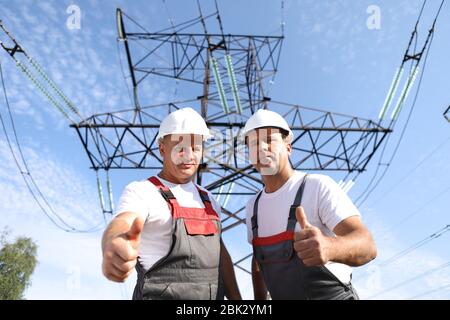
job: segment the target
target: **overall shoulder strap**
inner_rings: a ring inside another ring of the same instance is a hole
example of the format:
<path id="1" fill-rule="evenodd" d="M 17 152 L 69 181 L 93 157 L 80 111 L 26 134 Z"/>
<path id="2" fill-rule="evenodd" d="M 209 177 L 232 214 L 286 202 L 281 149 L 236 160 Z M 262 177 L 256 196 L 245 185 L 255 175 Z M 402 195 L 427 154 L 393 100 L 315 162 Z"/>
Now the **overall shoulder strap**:
<path id="1" fill-rule="evenodd" d="M 156 176 L 153 176 L 147 179 L 157 187 L 162 197 L 170 204 L 174 204 L 176 203 L 176 199 L 175 197 L 169 188 L 164 185 Z"/>
<path id="2" fill-rule="evenodd" d="M 305 174 L 305 175 L 296 194 L 294 201 L 294 203 L 290 206 L 288 222 L 287 227 L 287 231 L 294 231 L 297 220 L 296 217 L 296 211 L 297 207 L 301 206 L 302 198 L 308 175 L 309 174 Z"/>
<path id="3" fill-rule="evenodd" d="M 259 200 L 263 191 L 262 189 L 258 194 L 255 200 L 253 210 L 253 214 L 251 218 L 252 229 L 253 235 L 253 239 L 257 238 L 258 236 L 258 224 L 257 220 L 258 206 Z"/>
<path id="4" fill-rule="evenodd" d="M 210 198 L 207 191 L 203 190 L 197 185 L 196 186 L 196 187 L 199 193 L 199 195 L 205 207 L 207 214 L 211 217 L 209 218 L 213 217 L 216 221 L 219 217 L 220 213 L 215 211 Z"/>

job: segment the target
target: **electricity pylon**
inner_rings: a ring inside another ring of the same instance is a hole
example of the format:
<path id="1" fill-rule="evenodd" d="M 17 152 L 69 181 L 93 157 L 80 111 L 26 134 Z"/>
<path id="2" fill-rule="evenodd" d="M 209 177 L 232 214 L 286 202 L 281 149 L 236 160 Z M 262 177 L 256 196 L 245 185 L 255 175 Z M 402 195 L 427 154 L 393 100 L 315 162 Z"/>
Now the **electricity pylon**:
<path id="1" fill-rule="evenodd" d="M 279 112 L 288 122 L 295 135 L 291 163 L 294 169 L 310 171 L 337 171 L 356 176 L 365 171 L 370 161 L 391 132 L 417 76 L 419 64 L 434 32 L 434 24 L 421 50 L 413 52 L 411 43 L 417 38 L 417 23 L 400 68 L 395 76 L 377 121 L 315 109 L 272 99 L 267 90 L 273 83 L 278 67 L 284 35 L 274 36 L 261 36 L 224 33 L 217 5 L 214 13 L 204 16 L 199 6 L 199 17 L 156 32 L 149 32 L 120 9 L 116 11 L 118 40 L 122 43 L 126 58 L 131 86 L 132 107 L 128 109 L 82 117 L 76 108 L 10 34 L 0 25 L 12 44 L 8 45 L 0 41 L 1 46 L 16 62 L 18 66 L 68 119 L 78 135 L 85 149 L 92 167 L 97 173 L 102 169 L 107 173 L 113 169 L 145 169 L 158 170 L 162 168 L 156 137 L 161 120 L 172 111 L 187 106 L 197 108 L 214 134 L 214 138 L 205 144 L 205 155 L 196 177 L 197 183 L 201 184 L 216 195 L 222 206 L 222 212 L 226 217 L 222 219 L 224 232 L 246 221 L 242 216 L 246 197 L 253 195 L 262 187 L 261 177 L 248 161 L 247 151 L 239 137 L 239 133 L 248 118 L 261 107 Z M 143 86 L 155 77 L 170 80 L 180 95 L 193 97 L 189 99 L 175 99 L 165 102 L 143 104 Z M 411 62 L 413 67 L 408 75 L 403 89 L 393 109 L 389 125 L 384 127 L 386 115 L 398 89 L 406 62 Z M 105 209 L 100 183 L 97 178 L 103 212 L 113 212 L 111 185 L 107 174 L 110 209 Z M 236 266 L 248 272 L 239 265 L 248 256 L 235 262 Z M 230 196 L 241 200 L 229 205 Z M 46 87 L 36 78 L 36 74 L 42 78 Z M 210 24 L 214 18 L 218 23 Z M 23 64 L 19 58 L 26 58 Z"/>
<path id="2" fill-rule="evenodd" d="M 275 101 L 266 95 L 264 88 L 270 86 L 277 71 L 284 36 L 262 36 L 227 34 L 223 32 L 219 11 L 206 16 L 201 15 L 190 21 L 156 32 L 149 32 L 122 11 L 117 9 L 118 40 L 123 44 L 131 82 L 134 107 L 127 110 L 97 114 L 71 126 L 76 129 L 86 151 L 93 169 L 98 170 L 125 169 L 161 169 L 162 160 L 159 155 L 156 137 L 159 125 L 163 117 L 172 111 L 187 106 L 196 108 L 205 119 L 209 127 L 214 133 L 214 139 L 205 145 L 206 152 L 196 180 L 222 199 L 222 205 L 227 203 L 230 196 L 247 196 L 255 194 L 262 186 L 261 178 L 246 159 L 247 151 L 239 139 L 239 131 L 251 115 L 260 108 L 267 108 L 281 113 L 289 123 L 294 133 L 292 164 L 295 169 L 308 170 L 325 170 L 360 173 L 364 171 L 372 157 L 383 141 L 392 130 L 370 120 Z M 193 99 L 143 106 L 140 100 L 142 83 L 149 77 L 163 77 L 184 83 L 186 92 L 199 92 Z M 228 210 L 225 204 L 223 210 L 231 220 L 225 230 L 243 222 L 239 214 L 244 209 Z M 217 33 L 208 32 L 209 23 L 215 17 L 219 25 Z"/>
<path id="3" fill-rule="evenodd" d="M 447 121 L 450 123 L 450 106 L 449 106 L 444 113 L 445 114 L 443 114 Z"/>

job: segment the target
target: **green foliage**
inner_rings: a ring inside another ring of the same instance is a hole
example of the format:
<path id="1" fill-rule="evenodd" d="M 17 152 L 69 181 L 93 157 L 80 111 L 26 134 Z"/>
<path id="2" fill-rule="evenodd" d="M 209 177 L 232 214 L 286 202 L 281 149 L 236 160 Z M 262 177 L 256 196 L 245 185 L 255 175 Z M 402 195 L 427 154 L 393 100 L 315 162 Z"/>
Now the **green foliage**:
<path id="1" fill-rule="evenodd" d="M 14 242 L 8 242 L 7 238 L 10 233 L 6 230 L 0 233 L 0 300 L 14 300 L 23 299 L 24 290 L 31 284 L 31 277 L 37 263 L 37 245 L 33 242 L 31 238 L 21 237 L 17 238 Z"/>

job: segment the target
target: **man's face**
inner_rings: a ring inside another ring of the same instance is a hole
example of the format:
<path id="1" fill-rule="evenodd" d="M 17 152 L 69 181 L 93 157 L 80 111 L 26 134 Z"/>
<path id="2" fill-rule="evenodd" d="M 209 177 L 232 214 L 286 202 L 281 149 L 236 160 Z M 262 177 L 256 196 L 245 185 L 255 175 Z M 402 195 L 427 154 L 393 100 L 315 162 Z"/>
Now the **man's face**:
<path id="1" fill-rule="evenodd" d="M 250 163 L 259 171 L 261 175 L 277 175 L 285 166 L 289 164 L 289 157 L 292 151 L 290 143 L 283 139 L 281 132 L 278 128 L 261 128 L 250 132 L 247 136 L 247 143 L 249 150 Z"/>
<path id="2" fill-rule="evenodd" d="M 201 161 L 203 149 L 203 140 L 201 135 L 187 134 L 174 134 L 165 136 L 159 146 L 160 152 L 163 158 L 164 163 L 164 167 L 167 173 L 176 178 L 183 181 L 190 180 L 196 172 Z"/>

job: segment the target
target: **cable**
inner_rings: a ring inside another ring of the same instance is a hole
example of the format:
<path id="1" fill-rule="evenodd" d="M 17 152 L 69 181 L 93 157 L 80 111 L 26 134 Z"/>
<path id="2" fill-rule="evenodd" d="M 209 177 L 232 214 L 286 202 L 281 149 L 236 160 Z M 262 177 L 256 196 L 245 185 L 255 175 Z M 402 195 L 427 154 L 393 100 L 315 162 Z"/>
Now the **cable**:
<path id="1" fill-rule="evenodd" d="M 18 137 L 17 132 L 11 110 L 8 97 L 7 97 L 5 85 L 4 80 L 2 67 L 0 61 L 0 73 L 2 82 L 2 86 L 8 111 L 12 129 L 13 130 L 14 138 L 17 147 L 23 164 L 25 168 L 25 172 L 21 171 L 22 173 L 27 175 L 31 181 L 32 185 L 34 186 L 37 191 L 38 195 L 41 197 L 44 202 L 51 210 L 63 224 L 70 228 L 72 228 L 64 222 L 62 218 L 56 214 L 47 200 L 41 191 L 30 172 L 28 165 L 21 148 Z M 16 163 L 20 168 L 20 166 L 17 160 Z M 5 130 L 5 136 L 8 134 Z M 11 151 L 13 151 L 11 147 Z"/>
<path id="2" fill-rule="evenodd" d="M 8 146 L 10 150 L 17 167 L 18 167 L 20 173 L 30 193 L 40 208 L 53 224 L 59 228 L 62 228 L 56 222 L 46 211 L 38 200 L 25 177 L 28 173 L 22 171 L 19 163 L 16 157 L 10 141 L 6 128 L 3 118 L 0 113 L 0 121 L 2 125 L 3 131 L 4 131 Z"/>
<path id="3" fill-rule="evenodd" d="M 411 108 L 409 113 L 405 124 L 403 128 L 399 139 L 391 156 L 391 157 L 385 166 L 386 166 L 383 172 L 373 187 L 369 190 L 368 190 L 375 179 L 383 159 L 390 136 L 388 138 L 383 148 L 380 158 L 379 164 L 375 173 L 372 179 L 369 183 L 368 186 L 363 193 L 356 200 L 357 206 L 360 207 L 367 199 L 379 184 L 384 177 L 388 170 L 399 148 L 402 141 L 410 120 L 415 107 L 418 95 L 420 91 L 422 81 L 425 69 L 425 65 L 424 65 L 419 82 L 415 97 Z M 361 202 L 358 203 L 359 199 L 364 195 L 364 197 Z M 427 59 L 429 50 L 427 53 Z M 426 58 L 425 63 L 426 65 Z"/>
<path id="4" fill-rule="evenodd" d="M 79 127 L 69 114 L 64 108 L 64 104 L 72 112 L 80 118 L 82 122 L 86 121 L 75 106 L 63 93 L 43 70 L 43 68 L 19 45 L 15 39 L 4 26 L 0 19 L 0 27 L 14 44 L 15 48 L 7 48 L 0 40 L 0 45 L 11 57 L 19 68 L 63 115 L 77 128 Z M 27 163 L 20 148 L 20 144 L 18 140 L 12 115 L 9 104 L 2 74 L 2 78 L 3 88 L 5 96 L 17 146 L 18 146 L 22 161 L 25 166 L 25 173 L 17 160 L 11 144 L 9 143 L 10 149 L 15 160 L 18 168 L 31 194 L 41 209 L 45 212 L 46 216 L 50 218 L 50 214 L 45 209 L 33 191 L 27 178 L 28 177 L 44 204 L 49 208 L 51 212 L 60 222 L 64 227 L 61 226 L 51 219 L 53 223 L 62 229 L 68 232 L 95 232 L 94 229 L 98 228 L 100 224 L 93 228 L 86 230 L 80 230 L 73 227 L 66 223 L 54 210 L 36 183 L 28 168 Z M 41 78 L 43 78 L 47 86 L 38 80 L 37 76 L 28 67 L 17 59 L 15 53 L 21 53 L 25 57 Z M 49 86 L 63 102 L 60 104 L 55 97 L 49 90 Z M 10 143 L 9 138 L 6 128 L 2 120 L 6 138 Z M 103 134 L 96 128 L 95 133 L 104 139 Z M 88 123 L 88 128 L 92 130 L 92 124 Z M 112 208 L 111 201 L 112 197 L 110 194 L 110 207 Z M 109 140 L 105 138 L 104 140 L 111 144 Z M 123 157 L 128 159 L 128 157 L 122 154 Z M 119 61 L 121 61 L 119 54 Z"/>
<path id="5" fill-rule="evenodd" d="M 21 167 L 13 149 L 9 136 L 7 132 L 5 124 L 2 117 L 1 119 L 2 125 L 9 148 L 13 156 L 15 162 L 20 172 L 24 178 L 27 185 L 35 200 L 37 200 L 36 196 L 32 191 L 27 180 L 25 179 L 25 175 L 30 177 L 31 180 L 37 189 L 40 195 L 43 196 L 36 184 L 30 173 L 30 171 L 26 162 L 19 143 L 18 142 L 17 131 L 16 133 L 15 125 L 13 120 L 9 102 L 4 81 L 3 72 L 2 66 L 0 61 L 0 75 L 2 83 L 2 87 L 5 99 L 11 122 L 14 135 L 16 142 L 17 147 L 23 163 L 25 167 L 25 172 Z M 39 206 L 41 204 L 38 202 Z M 52 220 L 53 224 L 55 222 Z"/>
<path id="6" fill-rule="evenodd" d="M 447 138 L 429 153 L 415 166 L 409 171 L 393 185 L 389 188 L 386 189 L 388 190 L 375 200 L 368 206 L 370 206 L 378 202 L 382 199 L 394 189 L 398 186 L 405 180 L 416 170 L 421 166 L 433 155 L 439 150 L 441 150 L 443 146 L 449 142 L 450 142 L 450 136 Z"/>
<path id="7" fill-rule="evenodd" d="M 168 17 L 168 19 L 170 23 L 174 33 L 176 33 L 176 29 L 170 14 L 169 11 L 167 4 L 165 0 L 162 0 L 163 4 L 165 8 L 166 13 Z"/>
<path id="8" fill-rule="evenodd" d="M 41 66 L 19 45 L 14 37 L 6 28 L 0 19 L 0 28 L 14 44 L 15 48 L 8 48 L 4 43 L 0 41 L 0 45 L 15 62 L 17 67 L 30 79 L 37 88 L 67 119 L 73 123 L 77 123 L 69 116 L 70 111 L 76 115 L 83 121 L 83 118 L 78 110 L 75 106 L 64 94 L 57 86 L 53 80 L 46 74 Z M 21 53 L 26 59 L 25 63 L 23 63 L 16 58 L 16 54 Z M 40 76 L 41 81 L 37 80 Z M 55 93 L 59 99 L 55 97 Z"/>
<path id="9" fill-rule="evenodd" d="M 383 172 L 373 187 L 368 191 L 368 189 L 375 179 L 378 169 L 381 163 L 381 160 L 384 155 L 384 151 L 386 150 L 386 146 L 388 145 L 388 140 L 385 144 L 380 159 L 379 165 L 376 172 L 373 177 L 368 186 L 362 194 L 356 199 L 355 203 L 359 207 L 364 203 L 379 184 L 384 177 L 388 170 L 390 165 L 392 162 L 399 148 L 411 118 L 413 112 L 415 108 L 418 96 L 420 92 L 423 77 L 425 73 L 426 65 L 431 46 L 434 36 L 432 33 L 430 44 L 428 47 L 424 62 L 424 64 L 414 99 L 405 124 L 403 128 L 399 139 L 392 154 L 390 159 Z M 359 203 L 359 201 L 363 195 L 364 197 Z M 364 195 L 365 191 L 367 193 Z"/>
<path id="10" fill-rule="evenodd" d="M 217 0 L 214 0 L 216 10 L 215 15 L 216 13 L 216 17 L 219 23 L 220 33 L 221 31 L 222 38 L 224 38 L 224 32 L 221 18 L 218 5 Z"/>
<path id="11" fill-rule="evenodd" d="M 127 78 L 125 74 L 121 57 L 120 53 L 119 44 L 119 40 L 116 41 L 117 54 L 121 71 L 125 84 L 127 89 L 127 93 L 129 97 L 131 106 L 132 105 L 134 105 L 134 102 L 132 97 L 131 90 L 128 83 Z"/>
<path id="12" fill-rule="evenodd" d="M 398 288 L 416 280 L 417 280 L 433 273 L 442 269 L 444 269 L 450 266 L 450 262 L 447 262 L 439 266 L 428 270 L 422 273 L 407 280 L 403 281 L 388 288 L 373 295 L 368 297 L 367 299 L 371 299 L 380 295 Z"/>
<path id="13" fill-rule="evenodd" d="M 389 127 L 393 128 L 396 122 L 399 113 L 403 103 L 409 90 L 408 86 L 410 86 L 422 58 L 423 53 L 424 53 L 426 49 L 426 54 L 424 64 L 415 97 L 406 122 L 404 126 L 400 137 L 389 161 L 384 165 L 386 166 L 383 172 L 373 187 L 371 186 L 377 177 L 379 169 L 382 164 L 382 160 L 391 135 L 388 137 L 381 154 L 378 166 L 368 185 L 355 201 L 355 204 L 359 207 L 364 203 L 379 184 L 387 172 L 398 150 L 410 120 L 413 111 L 415 107 L 418 96 L 425 71 L 428 57 L 434 36 L 434 28 L 444 3 L 444 0 L 441 3 L 434 20 L 423 47 L 420 53 L 416 53 L 417 45 L 417 28 L 420 21 L 426 4 L 426 0 L 424 0 L 420 13 L 413 31 L 406 51 L 400 69 L 403 69 L 405 63 L 410 60 L 416 60 L 415 67 L 412 67 L 413 63 L 411 65 L 410 75 L 400 98 L 392 116 L 392 119 Z M 414 54 L 409 54 L 413 40 L 415 40 L 414 49 Z"/>
<path id="14" fill-rule="evenodd" d="M 382 239 L 386 238 L 382 236 L 384 236 L 391 230 L 397 228 L 403 224 L 408 220 L 419 213 L 423 212 L 422 210 L 428 207 L 428 205 L 434 202 L 450 191 L 450 186 L 448 186 L 435 196 L 429 200 L 417 209 L 392 226 L 387 229 L 377 237 Z"/>
<path id="15" fill-rule="evenodd" d="M 396 254 L 390 258 L 379 264 L 379 267 L 384 267 L 394 262 L 402 257 L 419 248 L 435 239 L 439 238 L 441 236 L 447 232 L 450 231 L 450 224 L 440 229 L 436 232 L 420 241 L 405 249 Z"/>
<path id="16" fill-rule="evenodd" d="M 13 131 L 15 141 L 22 161 L 25 168 L 23 171 L 15 153 L 6 128 L 6 125 L 0 112 L 0 119 L 7 143 L 16 165 L 31 195 L 42 211 L 53 224 L 64 231 L 69 232 L 85 233 L 92 232 L 96 232 L 99 225 L 86 230 L 77 229 L 71 226 L 62 219 L 53 209 L 42 192 L 31 174 L 19 142 L 15 125 L 10 106 L 5 84 L 4 79 L 2 66 L 0 61 L 0 76 L 2 83 L 2 87 Z M 52 213 L 64 226 L 61 226 L 47 211 L 39 200 L 26 177 L 28 177 L 42 200 L 48 207 Z"/>
<path id="17" fill-rule="evenodd" d="M 450 283 L 449 283 L 445 285 L 435 289 L 428 291 L 425 292 L 412 297 L 407 300 L 413 300 L 418 298 L 421 297 L 428 295 L 432 293 L 438 292 L 443 290 L 448 289 L 450 288 Z"/>
<path id="18" fill-rule="evenodd" d="M 173 20 L 169 10 L 167 4 L 165 0 L 162 0 L 163 4 L 164 4 L 165 10 L 167 15 L 173 31 L 173 34 L 177 33 L 177 31 L 173 22 Z M 176 79 L 176 81 L 173 95 L 172 96 L 172 100 L 176 100 L 178 93 L 179 79 Z"/>
<path id="19" fill-rule="evenodd" d="M 408 254 L 413 251 L 438 238 L 447 232 L 450 231 L 450 225 L 447 225 L 431 235 L 403 250 L 383 262 L 378 264 L 377 267 L 382 268 L 386 267 L 387 266 Z M 363 279 L 369 276 L 369 273 L 367 273 L 361 277 Z"/>
<path id="20" fill-rule="evenodd" d="M 7 48 L 0 40 L 0 45 L 11 57 L 16 63 L 16 64 L 20 69 L 49 100 L 75 127 L 78 128 L 76 123 L 56 100 L 54 96 L 47 90 L 43 84 L 37 80 L 35 76 L 26 65 L 21 63 L 15 56 L 16 53 L 22 53 L 31 65 L 44 79 L 57 94 L 59 97 L 65 97 L 61 90 L 59 90 L 51 79 L 44 72 L 34 59 L 25 52 L 15 39 L 5 27 L 0 19 L 0 29 L 8 36 L 15 46 L 14 48 Z M 71 112 L 75 113 L 80 118 L 82 123 L 86 121 L 73 104 L 66 98 L 62 99 Z M 112 144 L 109 140 L 105 138 L 99 130 L 96 130 L 96 133 L 109 143 Z M 88 128 L 93 129 L 92 124 L 88 123 Z M 128 159 L 126 155 L 121 154 L 124 158 Z"/>
<path id="21" fill-rule="evenodd" d="M 199 17 L 177 24 L 179 25 L 174 25 L 177 30 L 177 32 L 179 32 L 196 24 L 201 20 L 200 15 Z M 141 25 L 135 20 L 122 11 L 123 15 L 127 17 L 129 19 L 146 33 L 151 33 L 150 31 L 149 31 Z M 173 29 L 172 25 L 171 27 L 165 28 L 152 33 L 163 33 L 169 30 L 169 29 Z M 209 15 L 201 17 L 204 19 L 208 19 L 216 15 L 214 13 Z"/>

